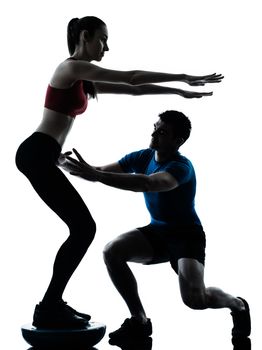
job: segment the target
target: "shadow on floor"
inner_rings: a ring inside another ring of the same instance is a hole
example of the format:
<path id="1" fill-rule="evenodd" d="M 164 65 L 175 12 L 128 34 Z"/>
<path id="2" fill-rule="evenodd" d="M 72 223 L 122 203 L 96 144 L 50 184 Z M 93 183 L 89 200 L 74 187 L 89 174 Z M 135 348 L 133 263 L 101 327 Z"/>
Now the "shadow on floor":
<path id="1" fill-rule="evenodd" d="M 152 348 L 152 339 L 151 337 L 148 337 L 144 338 L 133 338 L 135 339 L 126 338 L 121 340 L 115 341 L 109 340 L 109 344 L 118 346 L 121 350 L 151 350 Z"/>

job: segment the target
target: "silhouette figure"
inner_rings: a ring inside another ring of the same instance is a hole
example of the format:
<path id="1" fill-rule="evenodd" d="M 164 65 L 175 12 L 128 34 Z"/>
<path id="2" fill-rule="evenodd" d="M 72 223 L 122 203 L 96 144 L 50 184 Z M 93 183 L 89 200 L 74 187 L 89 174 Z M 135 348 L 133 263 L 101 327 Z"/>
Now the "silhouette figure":
<path id="1" fill-rule="evenodd" d="M 194 202 L 196 187 L 196 178 L 193 166 L 189 159 L 181 155 L 179 149 L 190 136 L 191 122 L 183 113 L 175 111 L 167 111 L 159 115 L 159 120 L 155 123 L 149 148 L 128 154 L 115 163 L 99 167 L 93 167 L 86 163 L 79 153 L 74 150 L 78 160 L 71 157 L 69 153 L 61 156 L 60 161 L 61 166 L 72 174 L 90 181 L 98 181 L 106 185 L 124 190 L 129 190 L 137 192 L 144 192 L 146 206 L 151 216 L 151 221 L 149 225 L 132 230 L 119 236 L 108 244 L 104 250 L 104 258 L 111 280 L 129 308 L 131 318 L 127 318 L 119 329 L 109 334 L 110 338 L 114 340 L 122 339 L 128 336 L 150 336 L 152 332 L 152 325 L 150 320 L 147 316 L 138 293 L 137 283 L 133 274 L 127 263 L 132 262 L 147 264 L 156 264 L 164 262 L 170 262 L 171 266 L 178 275 L 182 301 L 189 307 L 196 310 L 226 308 L 230 309 L 233 320 L 232 336 L 236 338 L 249 336 L 251 329 L 249 306 L 245 299 L 228 294 L 215 287 L 206 287 L 204 281 L 205 248 L 206 240 L 202 225 L 195 209 Z"/>
<path id="2" fill-rule="evenodd" d="M 107 42 L 108 38 L 108 32 L 106 24 L 97 17 L 88 16 L 79 19 L 74 17 L 68 24 L 68 45 L 70 56 L 58 65 L 54 72 L 47 89 L 42 121 L 33 134 L 26 139 L 19 147 L 16 154 L 16 164 L 18 168 L 28 179 L 40 197 L 59 217 L 68 226 L 69 235 L 58 251 L 55 259 L 52 278 L 41 302 L 36 305 L 33 318 L 33 325 L 38 328 L 51 328 L 55 329 L 64 328 L 72 329 L 85 328 L 90 320 L 90 315 L 75 310 L 63 300 L 63 293 L 72 275 L 84 256 L 95 235 L 96 225 L 87 207 L 78 193 L 63 173 L 57 166 L 57 161 L 64 143 L 77 115 L 84 113 L 87 107 L 89 99 L 101 93 L 127 94 L 132 95 L 161 94 L 177 94 L 187 98 L 198 98 L 212 95 L 212 92 L 196 92 L 161 86 L 153 84 L 160 82 L 181 81 L 193 86 L 200 86 L 206 83 L 219 83 L 224 77 L 220 74 L 214 74 L 202 76 L 193 76 L 185 74 L 173 74 L 138 70 L 128 71 L 121 71 L 102 68 L 91 63 L 93 61 L 101 61 L 105 53 L 109 50 Z"/>

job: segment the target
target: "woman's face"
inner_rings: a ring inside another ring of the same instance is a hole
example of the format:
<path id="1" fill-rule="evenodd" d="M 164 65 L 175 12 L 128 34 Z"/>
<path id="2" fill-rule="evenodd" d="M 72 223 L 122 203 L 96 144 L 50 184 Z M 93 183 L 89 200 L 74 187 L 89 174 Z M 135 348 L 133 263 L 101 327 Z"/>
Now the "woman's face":
<path id="1" fill-rule="evenodd" d="M 88 42 L 88 52 L 92 60 L 99 61 L 103 58 L 105 51 L 109 50 L 107 43 L 108 37 L 108 33 L 107 28 L 106 26 L 102 26 L 96 30 L 93 36 Z"/>

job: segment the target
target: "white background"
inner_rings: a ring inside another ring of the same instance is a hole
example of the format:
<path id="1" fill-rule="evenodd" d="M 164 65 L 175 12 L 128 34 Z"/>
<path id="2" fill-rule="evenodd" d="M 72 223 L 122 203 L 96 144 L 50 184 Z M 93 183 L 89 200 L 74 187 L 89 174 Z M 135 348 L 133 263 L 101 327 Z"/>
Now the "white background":
<path id="1" fill-rule="evenodd" d="M 98 101 L 92 100 L 85 115 L 78 116 L 63 150 L 77 148 L 91 165 L 101 165 L 117 160 L 125 154 L 148 146 L 152 126 L 160 112 L 169 109 L 180 110 L 190 117 L 193 127 L 191 137 L 180 151 L 192 160 L 198 176 L 197 209 L 207 236 L 206 284 L 220 287 L 232 294 L 244 297 L 250 302 L 253 324 L 252 344 L 254 350 L 261 349 L 261 193 L 261 139 L 260 135 L 261 103 L 261 19 L 258 1 L 206 1 L 202 0 L 122 1 L 66 1 L 10 1 L 0 9 L 1 57 L 1 226 L 1 299 L 1 341 L 6 349 L 24 349 L 28 347 L 20 335 L 20 326 L 31 321 L 34 305 L 40 301 L 50 279 L 54 257 L 60 245 L 67 236 L 67 228 L 39 199 L 24 176 L 14 166 L 15 151 L 23 140 L 33 132 L 40 122 L 46 86 L 57 64 L 68 57 L 66 38 L 67 23 L 72 18 L 95 14 L 108 24 L 110 50 L 99 64 L 103 67 L 123 70 L 138 69 L 194 74 L 222 73 L 226 76 L 222 83 L 194 89 L 198 91 L 215 91 L 213 96 L 195 100 L 188 100 L 175 95 L 134 97 L 130 96 L 99 96 Z M 109 331 L 119 326 L 128 314 L 128 310 L 110 282 L 102 258 L 103 246 L 117 235 L 137 226 L 147 224 L 149 218 L 144 206 L 142 194 L 129 193 L 72 178 L 72 182 L 85 200 L 97 223 L 97 236 L 82 263 L 71 280 L 64 297 L 74 307 L 92 314 L 94 320 L 106 323 Z M 181 349 L 230 349 L 231 317 L 228 310 L 193 311 L 183 305 L 179 295 L 177 278 L 168 264 L 148 267 L 132 265 L 140 286 L 140 294 L 154 325 L 153 350 L 172 347 Z M 108 348 L 107 337 L 97 347 L 101 350 Z M 169 85 L 189 89 L 185 84 L 175 83 Z"/>

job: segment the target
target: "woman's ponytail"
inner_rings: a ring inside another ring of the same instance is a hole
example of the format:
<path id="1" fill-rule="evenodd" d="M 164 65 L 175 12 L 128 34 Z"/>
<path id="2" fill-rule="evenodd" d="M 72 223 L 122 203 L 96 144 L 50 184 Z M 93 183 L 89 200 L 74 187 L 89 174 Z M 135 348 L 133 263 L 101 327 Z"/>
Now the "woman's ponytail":
<path id="1" fill-rule="evenodd" d="M 67 27 L 67 39 L 68 47 L 70 55 L 71 55 L 74 53 L 78 38 L 79 32 L 78 24 L 79 20 L 78 18 L 74 18 L 70 20 Z"/>

